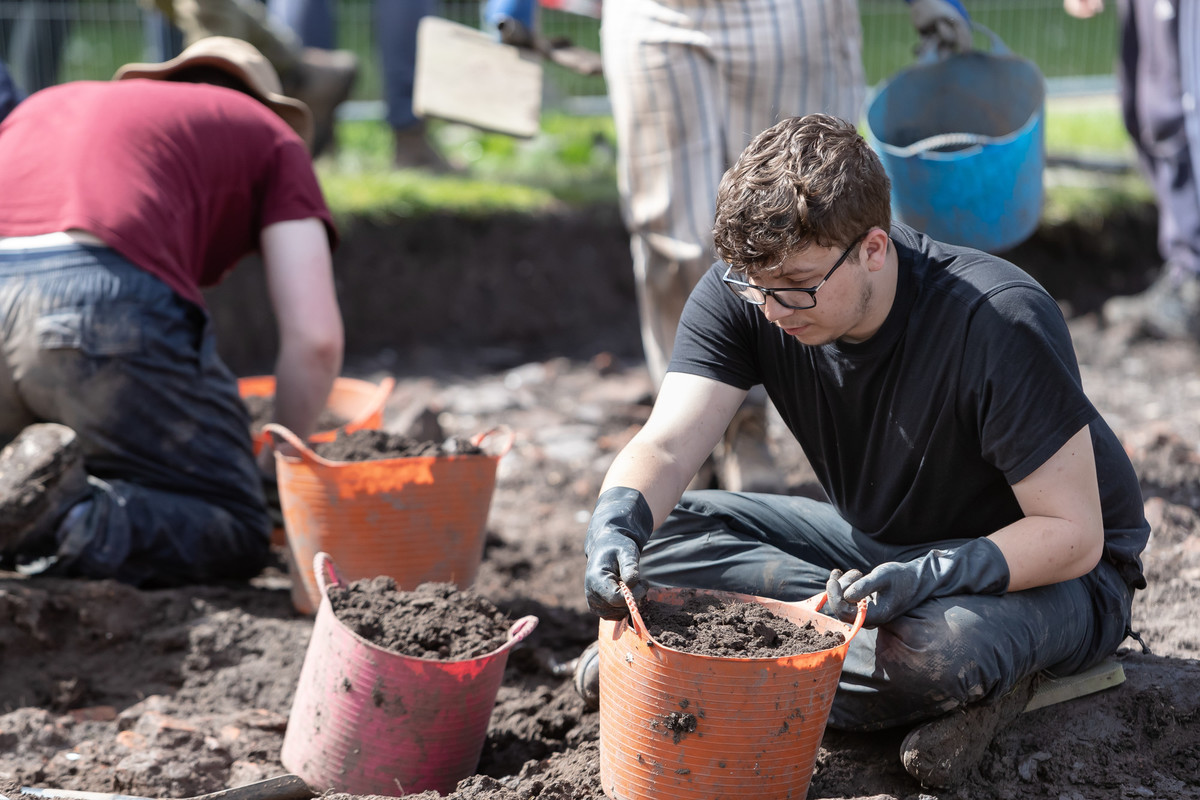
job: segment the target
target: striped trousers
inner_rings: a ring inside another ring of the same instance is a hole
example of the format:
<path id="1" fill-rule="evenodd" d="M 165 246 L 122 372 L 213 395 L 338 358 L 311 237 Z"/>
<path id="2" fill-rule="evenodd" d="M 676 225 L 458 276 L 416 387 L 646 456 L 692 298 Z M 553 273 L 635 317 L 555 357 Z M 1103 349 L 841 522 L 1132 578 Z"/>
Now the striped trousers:
<path id="1" fill-rule="evenodd" d="M 753 137 L 782 119 L 820 111 L 858 122 L 863 100 L 862 36 L 857 0 L 604 0 L 600 45 L 618 143 L 618 181 L 625 224 L 630 232 L 643 342 L 649 370 L 657 385 L 665 374 L 682 308 L 692 288 L 712 262 L 712 228 L 718 182 Z"/>

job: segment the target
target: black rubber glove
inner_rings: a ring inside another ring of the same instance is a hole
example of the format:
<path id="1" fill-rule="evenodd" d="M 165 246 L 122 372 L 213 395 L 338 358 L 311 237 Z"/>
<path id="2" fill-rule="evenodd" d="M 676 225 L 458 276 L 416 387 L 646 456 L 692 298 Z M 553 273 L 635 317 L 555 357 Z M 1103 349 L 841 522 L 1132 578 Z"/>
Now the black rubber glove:
<path id="1" fill-rule="evenodd" d="M 875 595 L 866 612 L 864 627 L 872 628 L 884 625 L 929 599 L 961 594 L 1004 594 L 1010 582 L 1010 572 L 1002 552 L 990 539 L 981 538 L 947 550 L 933 550 L 923 557 L 905 563 L 889 562 L 878 566 L 865 576 L 857 569 L 844 574 L 838 570 L 832 571 L 827 584 L 826 612 L 847 622 L 853 622 L 857 612 L 856 604 L 860 599 Z"/>
<path id="2" fill-rule="evenodd" d="M 618 585 L 618 580 L 623 581 L 638 600 L 645 594 L 645 588 L 640 585 L 638 563 L 642 548 L 651 535 L 653 524 L 653 514 L 641 492 L 627 487 L 612 487 L 600 495 L 590 521 L 585 542 L 587 561 L 585 577 L 585 592 L 588 604 L 593 612 L 606 619 L 621 619 L 628 615 L 628 607 Z"/>

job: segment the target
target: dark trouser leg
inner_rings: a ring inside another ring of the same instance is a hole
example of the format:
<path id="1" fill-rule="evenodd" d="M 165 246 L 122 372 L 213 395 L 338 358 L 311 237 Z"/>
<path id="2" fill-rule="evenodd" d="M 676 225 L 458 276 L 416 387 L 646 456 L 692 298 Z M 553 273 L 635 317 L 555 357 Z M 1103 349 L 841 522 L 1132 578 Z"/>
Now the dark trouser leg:
<path id="1" fill-rule="evenodd" d="M 1117 648 L 1128 625 L 1130 596 L 1113 569 L 1104 563 L 1084 578 L 1000 597 L 968 595 L 932 600 L 878 630 L 862 630 L 851 643 L 830 718 L 832 728 L 870 730 L 915 723 L 972 702 L 989 701 L 1003 695 L 1023 677 L 1044 670 L 1068 675 L 1097 662 Z M 934 547 L 962 543 L 958 539 L 912 546 L 884 545 L 851 528 L 828 504 L 803 498 L 717 492 L 690 492 L 648 543 L 642 559 L 642 577 L 653 584 L 719 589 L 794 601 L 822 593 L 830 568 L 868 570 L 886 561 L 909 561 Z"/>
<path id="2" fill-rule="evenodd" d="M 391 0 L 373 0 L 372 11 L 376 27 L 377 50 L 381 57 L 387 120 L 392 129 L 401 130 L 419 123 L 412 106 L 417 40 L 417 27 L 421 18 L 435 13 L 435 3 L 431 0 L 406 0 L 402 3 Z"/>
<path id="3" fill-rule="evenodd" d="M 6 262 L 0 259 L 0 311 L 8 365 L 17 379 L 19 407 L 0 411 L 0 420 L 23 414 L 68 425 L 77 432 L 95 489 L 90 506 L 70 515 L 59 533 L 61 545 L 55 571 L 66 574 L 117 579 L 138 585 L 174 584 L 254 576 L 262 567 L 268 554 L 270 527 L 249 433 L 249 418 L 238 394 L 236 381 L 217 356 L 214 337 L 204 312 L 177 297 L 165 284 L 107 251 L 90 248 L 68 248 L 25 258 L 24 274 L 4 277 Z M 19 269 L 8 260 L 10 274 Z"/>
<path id="4" fill-rule="evenodd" d="M 334 49 L 337 45 L 337 27 L 331 0 L 268 0 L 268 9 L 271 16 L 296 33 L 305 46 L 326 49 Z"/>
<path id="5" fill-rule="evenodd" d="M 1170 17 L 1160 14 L 1159 0 L 1124 0 L 1119 7 L 1121 18 L 1121 57 L 1118 71 L 1125 124 L 1137 148 L 1141 165 L 1155 192 L 1160 217 L 1158 243 L 1161 256 L 1178 269 L 1193 275 L 1200 273 L 1200 184 L 1197 180 L 1195 158 L 1189 144 L 1187 115 L 1197 112 L 1185 110 L 1181 45 L 1196 49 L 1195 32 L 1180 26 L 1183 2 L 1172 3 L 1176 13 Z"/>
<path id="6" fill-rule="evenodd" d="M 16 81 L 26 93 L 34 92 L 57 83 L 62 52 L 69 37 L 71 8 L 61 0 L 41 0 L 19 4 L 19 14 L 11 34 L 11 68 Z"/>

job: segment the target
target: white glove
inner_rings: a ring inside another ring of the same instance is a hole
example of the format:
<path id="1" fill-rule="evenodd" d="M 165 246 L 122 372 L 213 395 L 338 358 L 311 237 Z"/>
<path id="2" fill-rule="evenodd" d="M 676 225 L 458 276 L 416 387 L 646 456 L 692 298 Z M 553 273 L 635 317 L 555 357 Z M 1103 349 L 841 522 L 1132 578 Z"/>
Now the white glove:
<path id="1" fill-rule="evenodd" d="M 922 41 L 920 51 L 935 49 L 940 56 L 972 50 L 973 40 L 971 24 L 963 6 L 956 0 L 910 0 L 910 15 L 913 26 L 920 34 Z"/>

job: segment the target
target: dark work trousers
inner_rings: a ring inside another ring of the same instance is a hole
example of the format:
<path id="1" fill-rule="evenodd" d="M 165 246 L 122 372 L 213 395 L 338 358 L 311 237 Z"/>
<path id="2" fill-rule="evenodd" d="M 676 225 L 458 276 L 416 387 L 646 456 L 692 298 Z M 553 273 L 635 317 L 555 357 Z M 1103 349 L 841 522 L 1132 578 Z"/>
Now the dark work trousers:
<path id="1" fill-rule="evenodd" d="M 6 443 L 32 422 L 59 422 L 74 429 L 81 443 L 92 491 L 90 499 L 74 507 L 58 530 L 53 574 L 115 579 L 140 586 L 160 586 L 252 577 L 264 566 L 269 550 L 270 524 L 249 431 L 250 420 L 231 373 L 219 359 L 207 313 L 176 295 L 166 284 L 105 248 L 70 245 L 0 253 L 0 444 Z"/>
<path id="2" fill-rule="evenodd" d="M 1191 0 L 1120 0 L 1118 7 L 1121 30 L 1120 60 L 1118 74 L 1125 125 L 1135 144 L 1141 166 L 1154 191 L 1159 211 L 1158 244 L 1161 256 L 1175 271 L 1200 275 L 1200 183 L 1196 172 L 1200 155 L 1200 55 L 1200 8 Z"/>
<path id="3" fill-rule="evenodd" d="M 1000 698 L 1024 677 L 1043 671 L 1067 676 L 1100 662 L 1123 642 L 1130 620 L 1131 593 L 1112 566 L 1105 562 L 1083 578 L 1004 595 L 962 595 L 929 600 L 883 627 L 861 630 L 851 642 L 828 724 L 835 729 L 865 731 L 914 724 L 972 703 Z M 641 576 L 648 584 L 716 589 L 790 601 L 807 599 L 822 594 L 831 569 L 869 571 L 881 563 L 910 561 L 937 547 L 951 547 L 967 540 L 947 540 L 912 546 L 885 545 L 853 529 L 830 504 L 800 497 L 714 491 L 690 491 L 648 542 L 641 560 Z"/>

